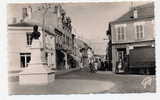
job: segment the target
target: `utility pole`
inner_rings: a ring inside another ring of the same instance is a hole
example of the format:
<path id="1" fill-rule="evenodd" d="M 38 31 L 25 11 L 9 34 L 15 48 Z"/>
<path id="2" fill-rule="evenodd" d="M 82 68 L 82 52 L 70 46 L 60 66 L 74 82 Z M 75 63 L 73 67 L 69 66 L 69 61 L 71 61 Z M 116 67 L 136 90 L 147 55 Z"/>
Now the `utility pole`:
<path id="1" fill-rule="evenodd" d="M 42 61 L 43 60 L 46 64 L 45 55 L 46 46 L 45 43 L 46 39 L 45 38 L 46 34 L 45 33 L 45 26 L 46 22 L 45 24 L 46 20 L 46 16 L 47 12 L 50 7 L 50 4 L 46 4 L 46 3 L 42 5 L 42 10 L 44 10 L 43 17 L 42 15 L 43 20 L 42 25 L 42 36 L 43 48 L 43 52 L 44 50 L 42 58 L 43 57 Z"/>
<path id="2" fill-rule="evenodd" d="M 44 50 L 45 48 L 45 20 L 46 14 L 48 10 L 50 7 L 50 5 L 46 4 L 44 4 L 43 7 L 44 10 L 43 17 L 42 29 L 43 35 L 42 34 L 43 45 Z"/>

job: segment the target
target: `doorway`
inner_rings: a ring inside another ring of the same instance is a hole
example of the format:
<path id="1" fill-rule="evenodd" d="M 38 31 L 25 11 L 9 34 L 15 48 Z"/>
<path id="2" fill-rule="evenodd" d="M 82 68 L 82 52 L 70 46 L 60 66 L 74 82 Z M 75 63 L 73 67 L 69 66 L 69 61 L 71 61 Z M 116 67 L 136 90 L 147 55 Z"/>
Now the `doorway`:
<path id="1" fill-rule="evenodd" d="M 127 61 L 126 48 L 117 48 L 117 55 L 118 59 L 116 63 L 116 72 L 119 73 L 124 73 L 125 72 L 126 66 L 128 63 Z"/>

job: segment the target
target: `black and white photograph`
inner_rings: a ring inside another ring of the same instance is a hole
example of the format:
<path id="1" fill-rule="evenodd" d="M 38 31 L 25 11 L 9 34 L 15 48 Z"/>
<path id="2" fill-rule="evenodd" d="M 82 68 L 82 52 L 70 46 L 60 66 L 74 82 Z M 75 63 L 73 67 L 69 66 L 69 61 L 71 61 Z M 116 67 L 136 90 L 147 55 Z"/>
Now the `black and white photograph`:
<path id="1" fill-rule="evenodd" d="M 156 77 L 155 36 L 155 14 L 154 10 L 155 6 L 155 1 L 123 1 L 119 2 L 78 2 L 74 3 L 70 2 L 36 3 L 7 3 L 7 44 L 8 74 L 8 89 L 9 95 L 58 95 L 65 94 L 63 95 L 74 94 L 113 94 L 117 93 L 121 94 L 136 93 L 156 93 Z"/>

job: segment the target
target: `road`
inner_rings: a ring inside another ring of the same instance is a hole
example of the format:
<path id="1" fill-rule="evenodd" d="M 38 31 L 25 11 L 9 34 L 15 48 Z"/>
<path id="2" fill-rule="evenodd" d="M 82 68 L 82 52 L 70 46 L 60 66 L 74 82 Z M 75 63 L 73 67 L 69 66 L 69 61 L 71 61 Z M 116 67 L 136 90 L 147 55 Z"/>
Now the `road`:
<path id="1" fill-rule="evenodd" d="M 155 76 L 153 75 L 135 75 L 119 74 L 115 74 L 111 72 L 103 71 L 99 71 L 96 73 L 91 73 L 87 71 L 78 71 L 80 70 L 72 72 L 69 73 L 56 76 L 56 78 L 54 82 L 49 84 L 45 86 L 21 86 L 18 84 L 18 80 L 13 80 L 9 82 L 9 90 L 10 94 L 79 94 L 98 93 L 138 93 L 151 92 L 155 92 L 156 87 L 155 82 Z M 143 80 L 144 82 L 144 83 L 142 82 Z M 145 84 L 148 83 L 150 84 Z"/>

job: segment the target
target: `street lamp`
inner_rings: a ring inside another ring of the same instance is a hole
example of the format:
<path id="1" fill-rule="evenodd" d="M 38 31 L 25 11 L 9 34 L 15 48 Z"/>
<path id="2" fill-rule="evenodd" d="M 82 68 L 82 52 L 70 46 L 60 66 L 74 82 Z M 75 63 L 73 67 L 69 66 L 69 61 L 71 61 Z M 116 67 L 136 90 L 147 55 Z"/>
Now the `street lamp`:
<path id="1" fill-rule="evenodd" d="M 105 38 L 103 39 L 105 42 L 105 46 L 107 51 L 109 39 Z"/>
<path id="2" fill-rule="evenodd" d="M 47 12 L 50 7 L 50 4 L 44 4 L 43 7 L 44 11 L 43 16 L 42 28 L 43 36 L 42 34 L 43 45 L 44 50 L 45 48 L 45 19 Z"/>
<path id="3" fill-rule="evenodd" d="M 106 47 L 105 66 L 107 65 L 107 70 L 109 69 L 109 55 L 108 55 L 108 43 L 109 43 L 109 39 L 107 38 L 102 39 L 105 41 L 105 47 Z M 106 64 L 106 63 L 108 63 Z M 107 61 L 107 62 L 106 62 Z"/>
<path id="4" fill-rule="evenodd" d="M 42 18 L 43 18 L 42 21 L 42 32 L 43 34 L 42 37 L 43 49 L 44 53 L 43 51 L 43 57 L 42 57 L 44 62 L 46 62 L 46 57 L 45 59 L 46 55 L 45 50 L 46 50 L 46 46 L 45 41 L 46 41 L 45 36 L 46 36 L 45 31 L 45 23 L 46 19 L 45 21 L 46 15 L 47 13 L 49 8 L 51 8 L 50 4 L 46 4 L 46 3 L 42 5 L 42 9 L 44 9 L 44 12 Z"/>

